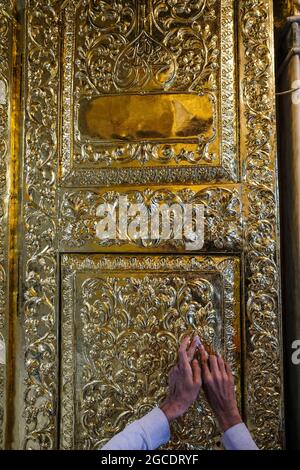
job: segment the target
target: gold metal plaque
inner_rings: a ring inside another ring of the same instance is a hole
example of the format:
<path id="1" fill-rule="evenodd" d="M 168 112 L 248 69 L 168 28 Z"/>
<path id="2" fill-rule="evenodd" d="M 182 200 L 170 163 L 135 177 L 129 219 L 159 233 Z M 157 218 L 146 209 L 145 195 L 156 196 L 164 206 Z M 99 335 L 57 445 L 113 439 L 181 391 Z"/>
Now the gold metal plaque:
<path id="1" fill-rule="evenodd" d="M 105 96 L 80 102 L 78 122 L 81 136 L 87 136 L 94 141 L 140 141 L 138 140 L 171 142 L 175 140 L 196 139 L 200 136 L 206 139 L 213 137 L 213 108 L 212 103 L 208 96 L 200 96 L 196 94 L 171 94 L 166 94 L 117 95 Z"/>
<path id="2" fill-rule="evenodd" d="M 63 255 L 62 260 L 62 308 L 61 439 L 60 446 L 64 449 L 97 449 L 132 421 L 140 417 L 163 400 L 166 392 L 168 371 L 177 360 L 177 350 L 184 333 L 199 333 L 208 348 L 223 353 L 231 364 L 237 380 L 237 390 L 240 397 L 240 378 L 239 263 L 239 258 L 215 258 L 160 256 L 91 256 Z M 218 428 L 208 405 L 202 395 L 190 411 L 174 425 L 172 439 L 167 448 L 182 449 L 204 449 L 217 447 L 220 437 Z"/>

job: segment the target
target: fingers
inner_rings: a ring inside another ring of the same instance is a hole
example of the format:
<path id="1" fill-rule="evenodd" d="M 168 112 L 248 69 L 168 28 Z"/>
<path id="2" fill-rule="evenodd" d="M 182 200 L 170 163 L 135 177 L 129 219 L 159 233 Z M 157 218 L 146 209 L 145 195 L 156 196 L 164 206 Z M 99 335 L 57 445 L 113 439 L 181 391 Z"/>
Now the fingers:
<path id="1" fill-rule="evenodd" d="M 193 360 L 197 347 L 200 352 L 201 360 L 200 379 L 201 381 L 201 368 L 204 381 L 214 376 L 218 376 L 221 372 L 222 376 L 227 375 L 233 382 L 234 380 L 233 375 L 230 368 L 229 364 L 225 362 L 220 354 L 214 355 L 208 355 L 197 334 L 193 339 L 193 340 L 189 347 L 190 338 L 187 336 L 184 338 L 179 349 L 179 367 L 186 370 L 190 370 L 189 365 L 192 362 L 192 366 L 193 376 L 194 376 L 195 371 L 194 367 L 196 367 L 197 373 L 197 379 L 198 377 L 198 369 L 199 365 L 198 361 L 194 362 Z"/>
<path id="2" fill-rule="evenodd" d="M 188 357 L 187 352 L 187 347 L 190 341 L 190 339 L 188 336 L 184 338 L 180 346 L 179 351 L 179 366 L 183 369 L 187 368 L 187 370 L 190 366 Z"/>
<path id="3" fill-rule="evenodd" d="M 221 355 L 219 354 L 217 354 L 217 361 L 220 372 L 224 375 L 225 374 L 227 374 L 225 367 L 225 364 L 223 359 Z"/>
<path id="4" fill-rule="evenodd" d="M 193 360 L 197 347 L 198 349 L 199 343 L 201 344 L 199 337 L 196 335 L 193 339 L 193 340 L 187 352 L 187 354 L 189 362 L 190 362 Z"/>
<path id="5" fill-rule="evenodd" d="M 203 345 L 200 346 L 201 365 L 203 379 L 205 380 L 209 379 L 211 375 L 208 365 L 208 355 Z"/>
<path id="6" fill-rule="evenodd" d="M 210 355 L 208 356 L 207 352 L 205 350 L 204 346 L 201 345 L 200 349 L 201 359 L 201 364 L 203 372 L 203 378 L 205 379 L 211 377 L 212 375 L 215 376 L 219 375 L 220 373 L 225 374 L 227 373 L 226 370 L 224 361 L 221 355 Z"/>
<path id="7" fill-rule="evenodd" d="M 201 371 L 199 363 L 197 359 L 194 359 L 192 362 L 193 380 L 195 384 L 200 385 L 201 385 Z"/>
<path id="8" fill-rule="evenodd" d="M 218 364 L 217 357 L 213 355 L 210 355 L 209 358 L 209 365 L 211 373 L 215 375 L 218 375 L 220 372 Z"/>

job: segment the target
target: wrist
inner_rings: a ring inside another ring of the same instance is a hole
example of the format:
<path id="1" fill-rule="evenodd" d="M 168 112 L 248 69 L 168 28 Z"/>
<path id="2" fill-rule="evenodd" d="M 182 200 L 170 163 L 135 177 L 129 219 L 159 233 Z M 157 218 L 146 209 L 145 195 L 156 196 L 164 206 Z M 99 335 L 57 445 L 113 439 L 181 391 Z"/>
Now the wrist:
<path id="1" fill-rule="evenodd" d="M 230 411 L 229 411 L 220 415 L 217 415 L 217 420 L 221 429 L 223 433 L 227 431 L 230 428 L 238 424 L 242 423 L 242 419 L 238 410 L 238 409 Z"/>
<path id="2" fill-rule="evenodd" d="M 177 418 L 183 414 L 184 414 L 183 407 L 176 402 L 171 400 L 166 399 L 160 406 L 161 411 L 165 414 L 170 424 Z"/>

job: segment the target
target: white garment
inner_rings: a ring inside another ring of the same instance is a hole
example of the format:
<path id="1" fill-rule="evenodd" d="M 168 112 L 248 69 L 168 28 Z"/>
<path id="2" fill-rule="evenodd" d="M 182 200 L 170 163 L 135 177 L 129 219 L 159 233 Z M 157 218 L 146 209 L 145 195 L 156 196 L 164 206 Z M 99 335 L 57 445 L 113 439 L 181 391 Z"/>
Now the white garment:
<path id="1" fill-rule="evenodd" d="M 157 406 L 145 416 L 129 425 L 121 432 L 112 438 L 101 450 L 153 450 L 167 443 L 170 438 L 170 430 L 169 423 L 164 413 Z M 225 432 L 223 436 L 223 443 L 226 450 L 256 450 L 258 449 L 252 438 L 252 437 L 244 423 L 240 423 L 232 427 Z"/>
<path id="2" fill-rule="evenodd" d="M 5 358 L 6 354 L 5 349 L 5 345 L 4 340 L 3 342 L 0 338 L 0 364 L 5 365 Z"/>

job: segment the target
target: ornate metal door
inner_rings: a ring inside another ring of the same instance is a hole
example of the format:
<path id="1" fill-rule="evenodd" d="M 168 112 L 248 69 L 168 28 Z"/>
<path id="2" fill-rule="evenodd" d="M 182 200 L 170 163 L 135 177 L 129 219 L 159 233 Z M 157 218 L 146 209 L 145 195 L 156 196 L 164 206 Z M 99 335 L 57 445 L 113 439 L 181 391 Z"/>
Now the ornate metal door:
<path id="1" fill-rule="evenodd" d="M 198 331 L 209 348 L 222 351 L 233 366 L 241 409 L 260 447 L 275 448 L 282 446 L 282 407 L 277 177 L 275 135 L 275 111 L 271 0 L 220 1 L 122 0 L 28 0 L 13 23 L 14 9 L 8 0 L 1 2 L 0 86 L 1 136 L 1 178 L 4 183 L 6 158 L 12 170 L 7 179 L 12 196 L 10 204 L 1 186 L 4 211 L 0 215 L 13 240 L 7 245 L 6 230 L 0 233 L 0 281 L 4 287 L 0 292 L 3 309 L 1 331 L 7 342 L 6 393 L 12 393 L 3 419 L 7 446 L 31 448 L 96 449 L 133 419 L 141 416 L 164 397 L 168 368 L 174 363 L 179 342 L 185 331 Z M 147 214 L 161 204 L 203 203 L 205 210 L 204 247 L 197 252 L 188 251 L 180 241 L 133 237 L 99 240 L 96 232 L 99 204 L 108 203 L 113 207 L 120 195 L 143 205 Z M 174 426 L 171 448 L 218 448 L 220 438 L 217 426 L 203 396 L 190 412 Z M 13 408 L 16 422 L 7 417 Z M 19 127 L 17 102 L 21 103 Z M 17 97 L 20 83 L 22 100 Z"/>

